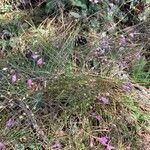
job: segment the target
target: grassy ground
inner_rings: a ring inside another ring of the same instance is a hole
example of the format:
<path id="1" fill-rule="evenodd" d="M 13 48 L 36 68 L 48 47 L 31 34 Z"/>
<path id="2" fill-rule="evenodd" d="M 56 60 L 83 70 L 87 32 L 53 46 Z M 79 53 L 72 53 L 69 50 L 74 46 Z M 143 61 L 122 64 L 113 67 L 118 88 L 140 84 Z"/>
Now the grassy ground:
<path id="1" fill-rule="evenodd" d="M 0 149 L 21 150 L 41 150 L 45 149 L 84 150 L 101 150 L 105 149 L 109 150 L 113 149 L 118 150 L 149 150 L 150 134 L 149 124 L 150 116 L 150 92 L 149 88 L 150 84 L 149 65 L 149 30 L 149 19 L 140 23 L 134 27 L 116 30 L 109 33 L 105 42 L 104 46 L 107 46 L 106 42 L 110 40 L 110 44 L 104 54 L 98 49 L 103 43 L 99 45 L 99 41 L 103 41 L 103 34 L 109 26 L 106 24 L 98 34 L 97 28 L 93 27 L 88 28 L 89 20 L 75 20 L 68 16 L 60 9 L 60 13 L 55 16 L 48 16 L 44 17 L 34 13 L 33 9 L 29 10 L 12 9 L 12 5 L 8 4 L 0 6 L 1 13 L 0 16 L 0 33 L 1 37 L 0 42 L 0 99 Z M 130 31 L 135 29 L 136 28 L 143 37 L 136 37 L 132 38 Z M 105 137 L 107 141 L 100 141 Z M 124 42 L 124 36 L 126 36 L 126 40 Z"/>

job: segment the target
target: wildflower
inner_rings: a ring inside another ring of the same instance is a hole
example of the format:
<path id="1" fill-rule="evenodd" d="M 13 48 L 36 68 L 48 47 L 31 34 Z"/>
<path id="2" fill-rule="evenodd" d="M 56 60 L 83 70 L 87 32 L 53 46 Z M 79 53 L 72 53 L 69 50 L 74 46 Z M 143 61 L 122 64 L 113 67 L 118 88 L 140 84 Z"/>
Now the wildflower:
<path id="1" fill-rule="evenodd" d="M 99 122 L 101 120 L 101 116 L 97 115 L 95 117 Z"/>
<path id="2" fill-rule="evenodd" d="M 128 83 L 124 83 L 122 86 L 122 88 L 124 91 L 128 91 L 131 90 L 132 86 L 130 82 L 126 82 Z"/>
<path id="3" fill-rule="evenodd" d="M 13 119 L 11 118 L 9 118 L 6 122 L 6 127 L 9 128 L 13 127 L 14 123 Z"/>
<path id="4" fill-rule="evenodd" d="M 109 104 L 109 99 L 103 96 L 100 97 L 100 98 L 104 104 Z"/>
<path id="5" fill-rule="evenodd" d="M 0 142 L 0 150 L 4 150 L 5 148 L 5 147 L 4 143 Z"/>
<path id="6" fill-rule="evenodd" d="M 37 61 L 37 65 L 43 65 L 43 59 L 41 58 L 40 57 Z"/>
<path id="7" fill-rule="evenodd" d="M 16 73 L 13 73 L 11 77 L 12 84 L 13 83 L 17 81 L 17 77 Z"/>
<path id="8" fill-rule="evenodd" d="M 32 79 L 28 79 L 27 82 L 27 84 L 30 88 L 32 85 L 33 84 Z"/>
<path id="9" fill-rule="evenodd" d="M 124 68 L 128 68 L 128 62 L 126 61 L 122 61 L 118 63 L 120 64 L 119 65 Z"/>
<path id="10" fill-rule="evenodd" d="M 98 139 L 100 144 L 107 146 L 108 138 L 107 136 L 103 136 Z"/>
<path id="11" fill-rule="evenodd" d="M 93 117 L 97 119 L 99 121 L 103 118 L 101 116 L 94 113 L 93 112 Z"/>
<path id="12" fill-rule="evenodd" d="M 107 144 L 106 150 L 111 150 L 115 148 L 109 144 Z"/>
<path id="13" fill-rule="evenodd" d="M 52 145 L 53 150 L 54 149 L 59 148 L 61 148 L 61 144 L 60 143 L 56 143 Z"/>

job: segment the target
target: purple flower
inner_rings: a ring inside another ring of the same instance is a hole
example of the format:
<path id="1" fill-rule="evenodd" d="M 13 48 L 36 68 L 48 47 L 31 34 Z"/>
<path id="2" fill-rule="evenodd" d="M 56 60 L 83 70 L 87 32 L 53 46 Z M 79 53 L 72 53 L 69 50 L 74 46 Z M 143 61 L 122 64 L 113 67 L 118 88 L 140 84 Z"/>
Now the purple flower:
<path id="1" fill-rule="evenodd" d="M 100 144 L 105 145 L 106 146 L 108 141 L 108 137 L 106 136 L 102 136 L 104 137 L 101 137 L 98 139 Z"/>
<path id="2" fill-rule="evenodd" d="M 32 79 L 28 79 L 27 82 L 27 84 L 30 88 L 32 85 L 33 84 Z"/>
<path id="3" fill-rule="evenodd" d="M 5 147 L 4 143 L 0 142 L 0 150 L 4 150 L 5 148 Z"/>
<path id="4" fill-rule="evenodd" d="M 60 143 L 56 143 L 52 145 L 53 150 L 54 149 L 59 148 L 61 148 L 61 144 Z"/>
<path id="5" fill-rule="evenodd" d="M 100 98 L 104 104 L 109 104 L 109 99 L 103 96 L 100 97 Z"/>
<path id="6" fill-rule="evenodd" d="M 37 65 L 43 65 L 43 59 L 41 58 L 40 57 L 37 61 Z"/>
<path id="7" fill-rule="evenodd" d="M 128 68 L 128 62 L 126 61 L 123 61 L 119 62 L 119 65 L 123 67 L 124 68 Z"/>
<path id="8" fill-rule="evenodd" d="M 125 91 L 130 91 L 132 88 L 132 86 L 130 82 L 126 83 L 125 82 L 122 86 L 122 89 Z"/>
<path id="9" fill-rule="evenodd" d="M 14 120 L 11 118 L 9 118 L 6 122 L 6 127 L 9 128 L 13 127 L 14 124 Z"/>
<path id="10" fill-rule="evenodd" d="M 99 122 L 101 120 L 101 116 L 97 115 L 95 117 Z"/>
<path id="11" fill-rule="evenodd" d="M 111 150 L 115 148 L 109 144 L 107 144 L 106 150 Z"/>
<path id="12" fill-rule="evenodd" d="M 13 73 L 11 77 L 12 84 L 13 83 L 17 81 L 17 77 L 16 73 Z"/>
<path id="13" fill-rule="evenodd" d="M 101 121 L 102 117 L 101 116 L 94 113 L 92 114 L 94 118 L 95 118 L 99 121 Z"/>

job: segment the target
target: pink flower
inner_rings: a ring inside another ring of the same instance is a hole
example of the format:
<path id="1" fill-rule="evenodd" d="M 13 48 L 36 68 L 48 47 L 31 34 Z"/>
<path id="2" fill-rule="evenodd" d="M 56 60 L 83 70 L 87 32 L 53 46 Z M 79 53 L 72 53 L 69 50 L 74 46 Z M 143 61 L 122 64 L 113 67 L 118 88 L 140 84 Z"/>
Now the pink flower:
<path id="1" fill-rule="evenodd" d="M 125 91 L 130 91 L 132 88 L 132 86 L 130 82 L 126 82 L 128 83 L 124 83 L 122 86 L 122 89 Z"/>
<path id="2" fill-rule="evenodd" d="M 101 116 L 97 115 L 95 117 L 99 122 L 101 120 Z"/>
<path id="3" fill-rule="evenodd" d="M 0 150 L 4 150 L 6 148 L 4 144 L 5 143 L 0 142 Z"/>
<path id="4" fill-rule="evenodd" d="M 126 61 L 122 61 L 118 63 L 120 64 L 119 65 L 124 68 L 128 68 L 128 62 Z"/>
<path id="5" fill-rule="evenodd" d="M 32 79 L 28 79 L 27 82 L 27 84 L 30 88 L 32 85 L 33 84 Z"/>
<path id="6" fill-rule="evenodd" d="M 54 149 L 59 148 L 57 149 L 61 148 L 61 144 L 60 143 L 56 143 L 52 145 L 53 150 Z"/>
<path id="7" fill-rule="evenodd" d="M 101 121 L 102 117 L 101 116 L 96 114 L 97 113 L 94 113 L 92 114 L 94 118 L 95 118 L 99 121 Z"/>
<path id="8" fill-rule="evenodd" d="M 109 104 L 109 99 L 103 96 L 100 97 L 100 98 L 104 104 Z"/>
<path id="9" fill-rule="evenodd" d="M 41 58 L 40 57 L 37 61 L 37 65 L 43 65 L 43 59 Z"/>
<path id="10" fill-rule="evenodd" d="M 102 136 L 104 137 L 101 137 L 98 139 L 100 144 L 105 145 L 106 146 L 108 141 L 108 137 L 106 136 Z"/>
<path id="11" fill-rule="evenodd" d="M 12 83 L 16 82 L 17 80 L 17 76 L 15 72 L 13 75 L 12 73 L 11 79 Z"/>
<path id="12" fill-rule="evenodd" d="M 115 148 L 109 144 L 107 144 L 106 150 L 111 150 Z"/>
<path id="13" fill-rule="evenodd" d="M 6 127 L 9 128 L 13 127 L 14 124 L 14 120 L 11 118 L 9 118 L 6 122 Z"/>

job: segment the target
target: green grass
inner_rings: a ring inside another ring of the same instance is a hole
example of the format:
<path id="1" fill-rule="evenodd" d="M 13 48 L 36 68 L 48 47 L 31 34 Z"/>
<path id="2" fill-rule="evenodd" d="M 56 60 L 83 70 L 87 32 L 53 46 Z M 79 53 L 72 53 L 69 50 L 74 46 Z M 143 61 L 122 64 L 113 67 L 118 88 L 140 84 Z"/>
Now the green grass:
<path id="1" fill-rule="evenodd" d="M 134 62 L 131 73 L 131 77 L 137 82 L 142 84 L 146 84 L 144 85 L 149 84 L 146 86 L 149 86 L 150 80 L 150 73 L 148 70 L 146 73 L 145 68 L 145 66 L 149 63 L 143 58 L 141 58 L 141 59 Z"/>
<path id="2" fill-rule="evenodd" d="M 23 10 L 12 10 L 10 5 L 2 7 L 3 12 L 0 16 L 0 32 L 5 33 L 9 38 L 0 38 L 0 117 L 0 142 L 5 143 L 7 149 L 22 150 L 26 148 L 33 150 L 42 150 L 42 148 L 51 149 L 53 144 L 58 141 L 61 145 L 61 149 L 68 150 L 102 150 L 106 148 L 97 141 L 100 136 L 108 136 L 110 144 L 117 150 L 125 150 L 128 148 L 135 150 L 145 148 L 142 144 L 145 144 L 139 133 L 147 131 L 149 126 L 150 114 L 149 110 L 146 110 L 141 107 L 142 103 L 137 95 L 134 87 L 128 91 L 123 90 L 122 86 L 127 80 L 120 78 L 119 74 L 125 71 L 129 75 L 130 81 L 148 87 L 149 85 L 149 73 L 145 71 L 145 67 L 148 62 L 145 58 L 138 60 L 134 57 L 138 48 L 143 47 L 142 42 L 138 43 L 140 47 L 135 47 L 129 44 L 127 48 L 122 49 L 118 48 L 119 43 L 118 38 L 120 36 L 117 31 L 108 37 L 114 38 L 115 45 L 111 46 L 111 51 L 100 57 L 88 55 L 99 45 L 100 37 L 97 33 L 100 29 L 90 26 L 90 22 L 84 20 L 73 20 L 63 12 L 54 17 L 48 17 L 43 21 L 40 15 L 33 14 L 33 9 L 27 16 Z M 25 111 L 15 100 L 19 100 L 28 106 L 38 125 L 43 132 L 48 141 L 42 141 L 43 137 L 38 136 L 30 123 L 30 118 Z M 44 61 L 44 65 L 38 66 L 36 61 L 26 56 L 30 51 L 37 52 Z M 121 60 L 128 59 L 129 55 L 133 58 L 129 64 L 129 68 L 123 70 L 118 64 Z M 76 46 L 77 38 L 82 35 L 88 40 L 85 44 Z M 6 127 L 6 122 L 11 116 L 14 120 L 14 125 L 11 129 Z M 104 105 L 98 97 L 103 95 L 109 99 L 109 104 Z M 14 70 L 17 76 L 17 81 L 14 83 L 11 82 L 11 75 Z M 33 84 L 31 88 L 26 84 L 27 79 L 33 79 Z M 93 68 L 87 67 L 89 59 L 95 62 Z M 100 122 L 95 118 L 94 113 L 101 117 Z M 33 16 L 40 17 L 38 21 L 35 17 L 32 21 Z M 109 18 L 100 18 L 108 22 Z M 108 27 L 105 23 L 102 30 Z M 79 66 L 76 62 L 77 58 L 80 62 Z M 86 26 L 89 30 L 83 30 Z M 74 52 L 77 52 L 77 56 L 74 56 Z"/>

